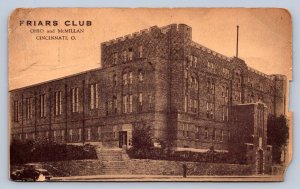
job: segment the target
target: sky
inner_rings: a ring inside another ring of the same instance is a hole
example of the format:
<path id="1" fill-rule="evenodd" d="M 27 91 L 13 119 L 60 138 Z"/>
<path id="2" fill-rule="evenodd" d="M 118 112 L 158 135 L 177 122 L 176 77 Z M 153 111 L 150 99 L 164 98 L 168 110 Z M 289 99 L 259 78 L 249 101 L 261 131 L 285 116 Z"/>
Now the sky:
<path id="1" fill-rule="evenodd" d="M 239 25 L 239 57 L 246 61 L 247 65 L 266 74 L 285 74 L 291 80 L 292 62 L 292 37 L 291 18 L 288 12 L 283 9 L 46 9 L 18 9 L 12 13 L 9 22 L 9 71 L 9 90 L 15 89 L 92 69 L 101 67 L 100 56 L 100 43 L 145 29 L 155 25 L 160 27 L 174 23 L 183 23 L 192 27 L 192 36 L 194 41 L 226 56 L 231 57 L 235 56 L 236 46 L 236 26 Z M 66 29 L 84 29 L 83 33 L 77 34 L 67 34 L 69 38 L 74 35 L 77 39 L 64 41 L 56 40 L 36 40 L 36 36 L 65 35 L 54 33 L 45 33 L 49 30 Z M 59 26 L 20 26 L 20 20 L 27 21 L 59 21 Z M 67 20 L 82 21 L 92 20 L 92 26 L 72 26 L 66 27 L 62 24 Z M 43 33 L 38 32 L 38 29 L 44 29 Z"/>

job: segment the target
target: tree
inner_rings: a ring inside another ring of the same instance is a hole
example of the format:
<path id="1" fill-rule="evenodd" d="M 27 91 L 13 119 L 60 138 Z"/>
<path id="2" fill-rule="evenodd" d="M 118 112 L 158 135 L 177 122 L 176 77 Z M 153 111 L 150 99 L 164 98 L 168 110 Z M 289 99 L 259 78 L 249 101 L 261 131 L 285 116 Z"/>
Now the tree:
<path id="1" fill-rule="evenodd" d="M 137 150 L 147 150 L 152 149 L 154 145 L 153 145 L 151 129 L 149 125 L 148 127 L 145 123 L 140 124 L 136 125 L 133 131 L 132 136 L 132 147 Z"/>
<path id="2" fill-rule="evenodd" d="M 272 150 L 273 162 L 276 163 L 280 163 L 281 161 L 280 162 L 282 152 L 287 144 L 289 136 L 289 131 L 288 122 L 287 118 L 283 115 L 278 116 L 280 117 L 270 116 L 269 116 L 267 124 L 267 128 L 268 144 L 272 145 Z"/>

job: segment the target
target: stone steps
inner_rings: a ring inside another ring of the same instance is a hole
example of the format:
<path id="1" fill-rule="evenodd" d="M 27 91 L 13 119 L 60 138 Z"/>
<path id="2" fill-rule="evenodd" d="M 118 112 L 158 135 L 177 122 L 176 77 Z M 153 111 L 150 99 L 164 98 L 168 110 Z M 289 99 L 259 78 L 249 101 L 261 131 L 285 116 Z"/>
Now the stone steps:
<path id="1" fill-rule="evenodd" d="M 125 174 L 127 173 L 127 169 L 126 165 L 124 161 L 103 161 L 102 164 L 102 173 L 105 174 L 109 175 L 116 174 Z"/>
<path id="2" fill-rule="evenodd" d="M 122 157 L 122 150 L 120 149 L 101 149 L 99 148 L 96 150 L 98 158 L 101 160 L 102 167 L 101 169 L 101 173 L 105 175 L 118 175 L 127 174 L 127 167 L 125 162 Z"/>
<path id="3" fill-rule="evenodd" d="M 114 149 L 110 150 L 106 149 L 98 149 L 96 150 L 97 154 L 99 160 L 100 159 L 103 161 L 122 161 L 122 150 L 120 149 Z"/>

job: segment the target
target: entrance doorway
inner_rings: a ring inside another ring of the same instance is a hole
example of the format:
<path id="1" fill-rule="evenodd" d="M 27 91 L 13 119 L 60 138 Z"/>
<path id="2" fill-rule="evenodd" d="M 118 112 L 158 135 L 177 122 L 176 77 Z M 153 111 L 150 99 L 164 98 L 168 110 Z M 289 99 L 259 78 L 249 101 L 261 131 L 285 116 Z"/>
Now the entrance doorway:
<path id="1" fill-rule="evenodd" d="M 257 167 L 258 165 L 257 169 L 257 173 L 259 174 L 263 174 L 263 150 L 260 149 L 258 152 L 258 163 Z"/>
<path id="2" fill-rule="evenodd" d="M 123 145 L 127 145 L 127 131 L 119 131 L 119 148 L 122 148 Z"/>

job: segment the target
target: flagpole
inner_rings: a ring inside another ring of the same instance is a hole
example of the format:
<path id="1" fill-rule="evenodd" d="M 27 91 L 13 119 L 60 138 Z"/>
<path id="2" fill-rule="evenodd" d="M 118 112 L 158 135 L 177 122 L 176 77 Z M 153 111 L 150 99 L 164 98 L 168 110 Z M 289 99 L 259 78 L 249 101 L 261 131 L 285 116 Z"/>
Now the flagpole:
<path id="1" fill-rule="evenodd" d="M 238 57 L 238 47 L 239 33 L 239 25 L 237 25 L 237 34 L 236 47 L 236 57 Z"/>

